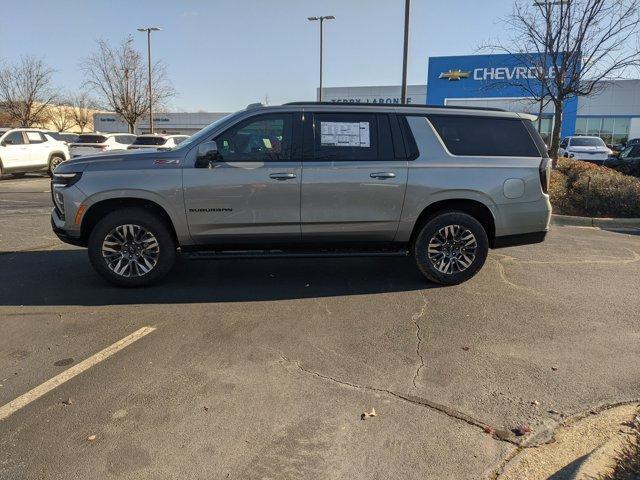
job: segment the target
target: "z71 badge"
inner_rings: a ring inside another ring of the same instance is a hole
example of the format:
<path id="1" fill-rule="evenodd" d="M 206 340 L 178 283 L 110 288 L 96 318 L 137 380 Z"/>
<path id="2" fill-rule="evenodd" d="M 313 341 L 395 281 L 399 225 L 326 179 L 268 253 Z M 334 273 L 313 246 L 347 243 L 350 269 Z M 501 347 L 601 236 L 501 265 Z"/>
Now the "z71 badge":
<path id="1" fill-rule="evenodd" d="M 179 165 L 181 160 L 177 159 L 157 159 L 155 160 L 154 161 L 154 165 Z"/>

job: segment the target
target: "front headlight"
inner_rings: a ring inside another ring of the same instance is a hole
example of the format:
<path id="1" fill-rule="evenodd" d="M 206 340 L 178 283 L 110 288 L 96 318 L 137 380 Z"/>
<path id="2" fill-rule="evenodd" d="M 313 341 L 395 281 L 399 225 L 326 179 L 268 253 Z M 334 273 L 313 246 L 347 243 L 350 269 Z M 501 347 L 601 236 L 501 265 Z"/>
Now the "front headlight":
<path id="1" fill-rule="evenodd" d="M 56 187 L 61 188 L 68 187 L 78 182 L 82 176 L 82 172 L 75 172 L 73 173 L 58 173 L 53 175 L 52 180 L 52 187 Z"/>

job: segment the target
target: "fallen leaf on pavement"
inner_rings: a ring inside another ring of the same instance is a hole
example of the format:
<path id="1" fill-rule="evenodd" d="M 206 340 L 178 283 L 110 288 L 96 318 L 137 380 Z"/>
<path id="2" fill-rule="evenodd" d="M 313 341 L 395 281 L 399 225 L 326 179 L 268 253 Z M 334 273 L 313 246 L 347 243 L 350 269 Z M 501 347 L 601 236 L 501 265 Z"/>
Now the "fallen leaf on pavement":
<path id="1" fill-rule="evenodd" d="M 370 412 L 363 412 L 361 416 L 361 419 L 364 420 L 371 417 L 376 417 L 377 415 L 375 411 L 375 408 L 372 408 Z"/>
<path id="2" fill-rule="evenodd" d="M 68 398 L 62 401 L 62 403 L 63 405 L 68 406 L 73 404 L 73 400 L 70 398 Z"/>
<path id="3" fill-rule="evenodd" d="M 463 346 L 462 349 L 464 351 L 469 351 L 470 347 L 468 346 Z"/>
<path id="4" fill-rule="evenodd" d="M 531 428 L 527 425 L 520 425 L 512 430 L 515 434 L 517 436 L 523 436 L 529 433 L 531 433 Z"/>
<path id="5" fill-rule="evenodd" d="M 534 406 L 539 406 L 540 404 L 541 403 L 537 400 L 534 400 L 530 403 Z"/>
<path id="6" fill-rule="evenodd" d="M 488 426 L 484 428 L 484 432 L 487 434 L 492 435 L 495 433 L 495 429 L 492 427 Z"/>
<path id="7" fill-rule="evenodd" d="M 97 435 L 91 435 L 86 439 L 89 441 L 95 441 L 97 437 L 95 436 Z"/>

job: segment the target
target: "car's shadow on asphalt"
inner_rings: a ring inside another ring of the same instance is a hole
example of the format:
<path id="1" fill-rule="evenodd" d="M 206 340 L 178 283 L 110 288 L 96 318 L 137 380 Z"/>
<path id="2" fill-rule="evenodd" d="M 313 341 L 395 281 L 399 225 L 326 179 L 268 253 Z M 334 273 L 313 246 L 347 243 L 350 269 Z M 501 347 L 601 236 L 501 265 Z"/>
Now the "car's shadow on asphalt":
<path id="1" fill-rule="evenodd" d="M 410 258 L 332 258 L 310 259 L 192 260 L 180 257 L 171 273 L 159 284 L 143 288 L 125 289 L 112 286 L 96 274 L 90 266 L 85 250 L 26 251 L 0 254 L 0 306 L 86 305 L 91 306 L 137 304 L 161 304 L 260 301 L 369 294 L 418 290 L 437 287 L 424 279 Z"/>

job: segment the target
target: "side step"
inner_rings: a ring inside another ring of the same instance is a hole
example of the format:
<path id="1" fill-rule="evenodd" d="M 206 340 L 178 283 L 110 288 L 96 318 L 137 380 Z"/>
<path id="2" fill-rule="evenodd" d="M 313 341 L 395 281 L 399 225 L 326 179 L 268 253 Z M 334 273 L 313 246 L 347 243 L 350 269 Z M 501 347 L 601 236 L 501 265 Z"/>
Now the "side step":
<path id="1" fill-rule="evenodd" d="M 241 259 L 294 258 L 318 258 L 323 257 L 327 258 L 346 257 L 405 257 L 409 255 L 409 251 L 405 249 L 398 250 L 292 250 L 235 250 L 205 251 L 189 252 L 182 254 L 189 260 Z"/>

